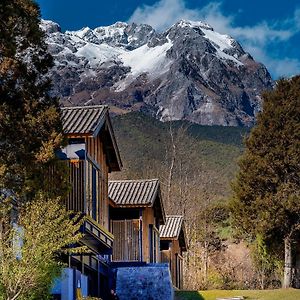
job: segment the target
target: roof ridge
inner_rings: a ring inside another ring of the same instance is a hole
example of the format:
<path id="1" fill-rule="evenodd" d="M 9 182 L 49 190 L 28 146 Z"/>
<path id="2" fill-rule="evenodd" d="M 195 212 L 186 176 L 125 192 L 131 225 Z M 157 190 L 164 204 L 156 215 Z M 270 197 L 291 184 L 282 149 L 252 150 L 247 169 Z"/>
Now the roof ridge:
<path id="1" fill-rule="evenodd" d="M 151 179 L 127 179 L 121 180 L 123 179 L 119 180 L 111 180 L 107 181 L 110 183 L 111 182 L 140 182 L 155 181 L 159 181 L 159 179 L 158 178 L 155 178 Z"/>
<path id="2" fill-rule="evenodd" d="M 61 107 L 61 110 L 74 109 L 85 109 L 100 108 L 108 108 L 108 105 L 88 105 L 86 106 L 69 106 Z"/>
<path id="3" fill-rule="evenodd" d="M 166 217 L 179 217 L 183 218 L 185 216 L 181 215 L 166 215 Z"/>

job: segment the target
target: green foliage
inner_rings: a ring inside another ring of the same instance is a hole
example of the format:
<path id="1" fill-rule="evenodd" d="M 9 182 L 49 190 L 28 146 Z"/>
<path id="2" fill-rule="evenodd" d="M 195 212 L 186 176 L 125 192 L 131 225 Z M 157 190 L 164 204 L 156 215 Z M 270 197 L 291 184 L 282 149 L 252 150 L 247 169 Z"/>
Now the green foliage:
<path id="1" fill-rule="evenodd" d="M 265 289 L 267 287 L 277 287 L 281 285 L 282 270 L 283 268 L 282 260 L 278 259 L 276 256 L 271 254 L 265 241 L 262 235 L 258 234 L 255 241 L 252 245 L 252 258 L 256 268 L 257 272 L 257 284 L 261 289 Z"/>
<path id="2" fill-rule="evenodd" d="M 215 270 L 211 269 L 210 270 L 208 274 L 208 282 L 209 284 L 208 289 L 219 289 L 224 287 L 224 280 L 221 274 Z"/>
<path id="3" fill-rule="evenodd" d="M 73 217 L 62 205 L 61 200 L 68 188 L 66 166 L 55 159 L 55 151 L 60 148 L 63 142 L 62 126 L 58 99 L 50 96 L 51 83 L 47 75 L 48 70 L 52 65 L 52 57 L 48 54 L 43 32 L 40 28 L 40 11 L 38 6 L 33 0 L 0 0 L 0 7 L 0 170 L 0 190 L 14 194 L 13 198 L 0 197 L 0 288 L 3 293 L 3 299 L 7 300 L 24 299 L 28 300 L 47 299 L 52 281 L 60 272 L 62 266 L 58 260 L 67 247 L 78 242 L 81 236 L 78 232 L 80 223 L 77 217 Z"/>
<path id="4" fill-rule="evenodd" d="M 81 224 L 79 217 L 73 216 L 61 203 L 60 199 L 48 199 L 38 195 L 35 199 L 23 205 L 15 218 L 15 225 L 11 226 L 11 217 L 14 213 L 13 207 L 8 200 L 4 200 L 7 206 L 1 205 L 1 229 L 0 233 L 1 237 L 0 250 L 0 285 L 3 292 L 3 299 L 7 300 L 10 299 L 46 299 L 50 289 L 53 279 L 59 275 L 62 267 L 59 258 L 63 253 L 68 253 L 71 251 L 81 252 L 82 248 L 71 249 L 67 246 L 77 244 L 82 236 L 79 232 L 79 228 Z"/>
<path id="5" fill-rule="evenodd" d="M 47 179 L 44 175 L 55 158 L 54 150 L 59 148 L 62 142 L 62 129 L 58 99 L 49 96 L 50 82 L 46 72 L 52 65 L 52 58 L 47 52 L 47 48 L 43 38 L 43 33 L 39 27 L 40 19 L 40 12 L 36 3 L 30 0 L 1 0 L 0 5 L 0 89 L 0 188 L 12 189 L 16 193 L 24 193 L 27 198 L 33 197 L 37 190 L 46 191 Z M 53 172 L 63 179 L 62 173 L 56 168 Z"/>
<path id="6" fill-rule="evenodd" d="M 202 245 L 203 247 L 207 247 L 207 251 L 208 250 L 210 254 L 217 250 L 220 250 L 221 246 L 221 240 L 220 229 L 225 228 L 228 218 L 228 208 L 225 203 L 219 202 L 215 202 L 211 203 L 202 203 L 201 210 L 198 215 L 197 222 L 197 230 L 195 234 L 195 238 L 198 244 Z"/>
<path id="7" fill-rule="evenodd" d="M 253 238 L 259 233 L 266 239 L 282 243 L 283 238 L 291 235 L 297 231 L 300 223 L 300 166 L 299 162 L 300 152 L 300 76 L 287 80 L 279 80 L 275 90 L 263 94 L 263 111 L 258 115 L 257 125 L 246 140 L 246 149 L 239 163 L 239 172 L 233 185 L 234 197 L 231 203 L 234 223 L 241 232 Z"/>

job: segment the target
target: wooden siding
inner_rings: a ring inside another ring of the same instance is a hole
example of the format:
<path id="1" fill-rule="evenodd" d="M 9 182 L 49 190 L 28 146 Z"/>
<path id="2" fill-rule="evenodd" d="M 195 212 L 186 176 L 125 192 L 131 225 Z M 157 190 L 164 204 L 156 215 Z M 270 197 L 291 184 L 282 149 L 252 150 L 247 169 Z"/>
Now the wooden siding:
<path id="1" fill-rule="evenodd" d="M 159 250 L 154 253 L 154 246 L 158 247 L 159 243 L 159 235 L 157 230 L 155 226 L 156 222 L 154 215 L 154 211 L 153 208 L 144 208 L 142 214 L 142 221 L 143 227 L 142 225 L 143 235 L 142 243 L 143 253 L 143 261 L 149 263 L 153 261 L 157 262 L 161 261 L 160 260 Z M 156 234 L 157 236 L 155 245 L 151 245 L 151 234 Z M 151 232 L 150 225 L 153 226 L 154 230 L 152 230 Z"/>
<path id="2" fill-rule="evenodd" d="M 66 205 L 68 210 L 71 210 L 77 212 L 85 212 L 85 189 L 84 185 L 85 179 L 85 161 L 66 161 L 68 165 L 69 169 L 69 181 L 71 185 L 71 189 L 66 200 Z"/>
<path id="3" fill-rule="evenodd" d="M 141 261 L 140 250 L 140 222 L 137 218 L 137 220 L 121 220 L 123 221 L 115 220 L 111 220 L 111 226 L 114 237 L 115 237 L 112 260 L 115 261 Z"/>
<path id="4" fill-rule="evenodd" d="M 182 289 L 183 287 L 183 257 L 179 254 L 177 252 L 176 257 L 176 261 L 175 259 L 176 265 L 176 274 L 175 285 L 178 289 Z"/>
<path id="5" fill-rule="evenodd" d="M 183 282 L 183 260 L 181 247 L 180 247 L 178 239 L 172 239 L 170 242 L 170 246 L 169 250 L 167 250 L 161 251 L 161 258 L 162 262 L 169 263 L 170 270 L 172 279 L 173 285 L 180 289 L 182 288 Z"/>
<path id="6" fill-rule="evenodd" d="M 109 226 L 109 212 L 108 189 L 108 167 L 103 143 L 100 138 L 100 136 L 96 137 L 97 138 L 89 137 L 86 138 L 86 147 L 88 155 L 95 161 L 99 168 L 99 173 L 100 179 L 97 184 L 98 184 L 97 188 L 100 192 L 99 199 L 99 203 L 97 208 L 98 212 L 98 217 L 97 222 L 108 230 Z"/>
<path id="7" fill-rule="evenodd" d="M 160 262 L 160 245 L 159 232 L 155 225 L 156 218 L 154 216 L 154 212 L 153 208 L 139 208 L 140 219 L 137 220 L 138 214 L 130 216 L 129 212 L 130 208 L 115 208 L 111 207 L 111 230 L 115 239 L 113 249 L 113 261 L 141 261 L 149 263 L 154 262 Z M 120 212 L 123 211 L 123 214 Z"/>
<path id="8" fill-rule="evenodd" d="M 108 167 L 103 143 L 100 135 L 95 138 L 91 137 L 80 137 L 84 139 L 86 146 L 86 160 L 76 160 L 66 161 L 69 165 L 69 180 L 71 184 L 71 190 L 69 193 L 67 200 L 67 208 L 74 211 L 83 212 L 92 218 L 107 230 L 109 229 L 109 211 L 108 188 Z M 79 135 L 70 135 L 69 138 L 79 138 Z"/>
<path id="9" fill-rule="evenodd" d="M 152 263 L 156 263 L 160 262 L 160 247 L 159 230 L 155 227 L 156 226 L 151 224 L 149 225 L 150 229 L 150 242 L 149 240 L 150 246 L 150 262 Z"/>
<path id="10" fill-rule="evenodd" d="M 171 260 L 170 255 L 171 255 L 170 250 L 165 250 L 161 251 L 161 259 L 160 257 L 161 263 L 166 263 L 171 264 Z"/>

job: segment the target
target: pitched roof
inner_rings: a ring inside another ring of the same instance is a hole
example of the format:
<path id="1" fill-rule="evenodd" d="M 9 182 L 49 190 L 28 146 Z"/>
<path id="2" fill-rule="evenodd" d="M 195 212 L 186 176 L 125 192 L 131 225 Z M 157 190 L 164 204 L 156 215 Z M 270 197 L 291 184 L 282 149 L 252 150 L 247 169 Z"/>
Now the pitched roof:
<path id="1" fill-rule="evenodd" d="M 183 217 L 182 215 L 167 215 L 166 217 L 166 221 L 165 225 L 161 225 L 159 229 L 161 239 L 162 238 L 174 238 L 178 239 L 181 229 L 182 229 Z"/>
<path id="2" fill-rule="evenodd" d="M 116 205 L 121 205 L 144 206 L 149 207 L 153 206 L 153 204 L 157 196 L 159 189 L 159 179 L 147 179 L 145 180 L 123 180 L 109 181 L 108 186 L 108 194 L 110 199 L 114 201 Z"/>
<path id="3" fill-rule="evenodd" d="M 92 106 L 83 106 L 65 107 L 61 108 L 62 113 L 62 117 L 63 129 L 65 134 L 72 134 L 79 135 L 86 134 L 95 137 L 99 134 L 100 130 L 104 127 L 103 136 L 104 142 L 104 146 L 106 153 L 109 167 L 111 171 L 119 171 L 122 167 L 122 163 L 119 151 L 115 137 L 110 119 L 107 105 L 96 105 Z"/>
<path id="4" fill-rule="evenodd" d="M 96 106 L 86 106 L 64 107 L 62 109 L 62 120 L 64 132 L 67 134 L 75 133 L 96 135 L 99 131 L 105 121 L 106 114 L 108 110 L 108 106 L 104 105 L 98 105 Z"/>
<path id="5" fill-rule="evenodd" d="M 165 213 L 161 195 L 159 179 L 141 179 L 139 180 L 121 180 L 109 181 L 108 186 L 108 192 L 109 198 L 113 201 L 116 206 L 120 208 L 141 207 L 150 207 L 154 209 L 155 214 L 159 220 L 160 224 L 165 224 Z"/>
<path id="6" fill-rule="evenodd" d="M 166 221 L 164 225 L 160 225 L 159 230 L 160 234 L 160 238 L 163 240 L 177 239 L 182 250 L 183 251 L 187 251 L 188 246 L 186 237 L 186 233 L 184 223 L 184 219 L 182 215 L 167 215 L 166 217 Z"/>

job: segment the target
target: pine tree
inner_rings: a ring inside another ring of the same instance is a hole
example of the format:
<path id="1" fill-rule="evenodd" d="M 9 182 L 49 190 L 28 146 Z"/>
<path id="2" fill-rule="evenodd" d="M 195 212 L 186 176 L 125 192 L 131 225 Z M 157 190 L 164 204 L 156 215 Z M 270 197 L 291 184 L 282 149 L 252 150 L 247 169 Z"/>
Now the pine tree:
<path id="1" fill-rule="evenodd" d="M 52 97 L 48 94 L 51 86 L 47 73 L 52 64 L 52 57 L 48 54 L 42 31 L 39 26 L 40 22 L 40 14 L 39 7 L 32 0 L 1 0 L 0 5 L 0 126 L 0 187 L 12 190 L 17 194 L 24 194 L 25 190 L 26 198 L 33 196 L 39 191 L 46 191 L 50 184 L 45 175 L 55 160 L 55 150 L 61 145 L 63 137 L 58 99 Z M 64 182 L 59 171 L 55 177 L 58 181 Z M 55 171 L 60 168 L 51 168 Z M 21 200 L 25 195 L 20 195 Z"/>
<path id="2" fill-rule="evenodd" d="M 262 235 L 269 245 L 284 245 L 285 265 L 283 286 L 288 288 L 291 284 L 291 269 L 292 259 L 291 250 L 293 241 L 300 229 L 300 165 L 299 161 L 300 155 L 300 76 L 287 80 L 279 80 L 275 89 L 263 95 L 263 111 L 259 114 L 257 123 L 246 140 L 246 149 L 239 163 L 240 168 L 233 186 L 234 196 L 231 205 L 233 214 L 234 224 L 245 234 L 253 238 L 258 234 Z"/>

